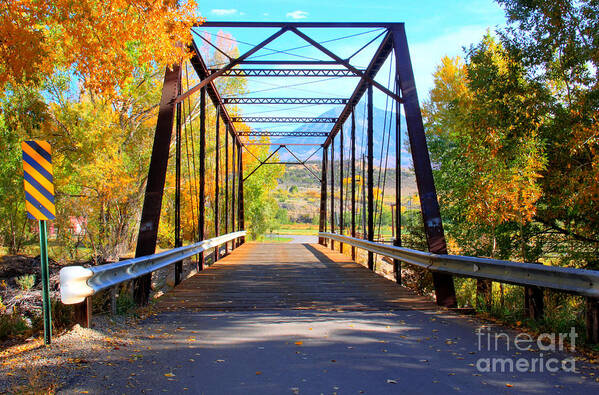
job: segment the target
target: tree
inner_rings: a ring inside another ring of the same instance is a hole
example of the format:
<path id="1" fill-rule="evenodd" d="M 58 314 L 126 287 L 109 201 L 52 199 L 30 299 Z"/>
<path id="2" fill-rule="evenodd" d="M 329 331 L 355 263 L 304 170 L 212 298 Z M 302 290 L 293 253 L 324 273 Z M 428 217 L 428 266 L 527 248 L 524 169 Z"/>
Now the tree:
<path id="1" fill-rule="evenodd" d="M 599 244 L 599 78 L 599 4 L 591 0 L 576 1 L 564 0 L 550 1 L 498 0 L 504 7 L 512 25 L 502 33 L 503 40 L 512 51 L 520 53 L 531 77 L 544 85 L 551 95 L 547 100 L 549 111 L 548 121 L 540 137 L 546 142 L 547 170 L 543 172 L 542 186 L 543 192 L 535 218 L 553 232 L 557 232 L 570 241 L 563 251 L 563 259 L 584 266 L 584 261 L 593 262 L 597 269 L 596 255 Z M 567 252 L 572 243 L 576 243 L 576 250 L 585 252 L 584 257 Z"/>
<path id="2" fill-rule="evenodd" d="M 4 0 L 0 4 L 0 92 L 5 91 L 9 85 L 39 83 L 57 70 L 70 69 L 82 82 L 85 88 L 95 93 L 114 94 L 131 82 L 138 71 L 157 66 L 159 70 L 189 56 L 187 46 L 191 41 L 191 26 L 202 21 L 196 13 L 197 5 L 195 0 L 176 1 L 172 0 L 155 1 L 135 0 L 81 0 L 77 1 L 63 0 Z"/>
<path id="3" fill-rule="evenodd" d="M 85 243 L 92 248 L 94 258 L 101 260 L 118 260 L 120 254 L 129 250 L 133 242 L 141 207 L 157 111 L 155 104 L 159 99 L 161 83 L 160 72 L 147 74 L 130 85 L 125 86 L 119 98 L 106 99 L 87 92 L 76 98 L 60 97 L 61 88 L 51 89 L 56 93 L 48 107 L 48 114 L 52 119 L 52 126 L 45 135 L 39 136 L 51 142 L 54 153 L 59 233 L 62 242 L 68 245 L 74 236 L 70 230 L 69 218 L 83 218 L 85 233 Z"/>
<path id="4" fill-rule="evenodd" d="M 502 232 L 507 232 L 506 224 L 517 223 L 522 228 L 530 223 L 536 212 L 536 203 L 541 195 L 539 179 L 545 164 L 543 146 L 538 134 L 544 120 L 543 91 L 526 80 L 523 65 L 488 34 L 480 44 L 470 49 L 465 63 L 457 59 L 444 58 L 435 75 L 435 85 L 425 106 L 425 115 L 432 159 L 436 166 L 435 174 L 443 215 L 448 221 L 448 234 L 458 239 L 458 244 L 466 253 L 496 257 L 500 251 L 511 253 L 510 249 L 499 249 L 498 242 Z M 479 289 L 490 303 L 489 282 L 479 281 Z"/>
<path id="5" fill-rule="evenodd" d="M 277 201 L 272 197 L 270 192 L 275 190 L 277 186 L 277 180 L 281 177 L 286 169 L 281 165 L 263 165 L 252 175 L 244 182 L 244 204 L 246 219 L 246 228 L 253 240 L 264 234 L 276 225 L 276 216 L 279 209 Z M 247 175 L 260 164 L 256 158 L 251 155 L 244 155 L 244 175 Z M 264 159 L 269 155 L 269 146 L 257 146 L 252 151 L 256 157 Z M 265 144 L 270 141 L 268 137 L 264 136 L 259 139 L 260 143 Z M 279 159 L 277 154 L 270 159 L 275 162 Z"/>
<path id="6" fill-rule="evenodd" d="M 0 244 L 8 247 L 9 253 L 14 254 L 19 253 L 24 245 L 35 237 L 31 230 L 31 224 L 25 216 L 25 198 L 23 188 L 21 142 L 34 136 L 48 126 L 46 106 L 41 95 L 36 90 L 25 87 L 16 87 L 9 95 L 0 100 L 0 141 L 2 141 L 2 148 L 0 152 Z"/>

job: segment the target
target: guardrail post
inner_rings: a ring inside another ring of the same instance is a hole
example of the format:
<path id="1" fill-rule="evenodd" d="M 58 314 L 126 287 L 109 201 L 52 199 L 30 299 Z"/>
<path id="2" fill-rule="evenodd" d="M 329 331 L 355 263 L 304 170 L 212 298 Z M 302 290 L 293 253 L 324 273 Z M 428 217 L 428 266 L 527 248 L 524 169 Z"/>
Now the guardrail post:
<path id="1" fill-rule="evenodd" d="M 423 220 L 429 251 L 438 254 L 447 254 L 447 248 L 434 181 L 426 139 L 410 57 L 407 40 L 403 24 L 397 24 L 391 30 L 396 61 L 396 74 L 399 81 L 409 137 L 414 170 L 416 177 Z M 457 302 L 452 275 L 432 272 L 437 304 L 447 307 L 457 307 Z"/>
<path id="2" fill-rule="evenodd" d="M 319 232 L 326 232 L 326 218 L 327 188 L 327 148 L 323 146 L 322 158 L 321 183 L 320 209 L 319 226 Z M 319 244 L 326 245 L 326 239 L 322 237 L 319 237 Z"/>
<path id="3" fill-rule="evenodd" d="M 524 290 L 525 292 L 525 309 L 527 314 L 529 318 L 537 320 L 541 319 L 543 317 L 544 307 L 544 296 L 543 289 L 535 286 L 526 286 Z"/>
<path id="4" fill-rule="evenodd" d="M 73 314 L 74 322 L 82 327 L 87 328 L 91 327 L 92 307 L 92 297 L 87 297 L 83 302 L 73 305 Z"/>
<path id="5" fill-rule="evenodd" d="M 477 279 L 476 284 L 476 291 L 477 303 L 481 303 L 486 310 L 490 310 L 492 303 L 492 281 L 483 279 Z"/>
<path id="6" fill-rule="evenodd" d="M 175 108 L 174 101 L 178 94 L 181 77 L 181 65 L 177 64 L 166 69 L 163 87 L 149 168 L 136 248 L 136 257 L 151 255 L 155 253 L 156 242 L 168 162 L 170 145 L 172 133 Z M 137 305 L 144 305 L 148 303 L 151 286 L 151 274 L 147 274 L 134 280 L 133 293 Z"/>
<path id="7" fill-rule="evenodd" d="M 368 241 L 374 241 L 374 180 L 373 157 L 374 153 L 373 140 L 373 88 L 372 84 L 369 83 L 367 93 L 367 160 L 368 164 L 367 177 L 367 185 L 368 193 L 367 206 L 368 224 L 367 229 L 368 237 Z M 374 270 L 374 254 L 369 251 L 368 254 L 368 267 L 370 270 Z"/>
<path id="8" fill-rule="evenodd" d="M 586 300 L 586 332 L 587 342 L 594 343 L 599 343 L 599 299 L 587 297 Z"/>

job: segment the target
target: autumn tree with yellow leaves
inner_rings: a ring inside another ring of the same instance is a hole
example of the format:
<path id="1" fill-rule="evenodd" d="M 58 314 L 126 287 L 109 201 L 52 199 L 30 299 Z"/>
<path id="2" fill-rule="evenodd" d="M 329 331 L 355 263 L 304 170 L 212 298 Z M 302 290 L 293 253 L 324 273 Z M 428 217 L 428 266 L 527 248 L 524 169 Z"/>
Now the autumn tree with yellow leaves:
<path id="1" fill-rule="evenodd" d="M 151 1 L 137 0 L 4 0 L 0 4 L 0 91 L 10 90 L 12 84 L 38 84 L 58 70 L 68 70 L 74 74 L 85 89 L 94 93 L 114 94 L 136 79 L 140 72 L 155 67 L 159 69 L 189 57 L 187 46 L 191 41 L 191 26 L 202 21 L 197 12 L 197 3 L 193 0 L 178 1 L 174 0 Z"/>

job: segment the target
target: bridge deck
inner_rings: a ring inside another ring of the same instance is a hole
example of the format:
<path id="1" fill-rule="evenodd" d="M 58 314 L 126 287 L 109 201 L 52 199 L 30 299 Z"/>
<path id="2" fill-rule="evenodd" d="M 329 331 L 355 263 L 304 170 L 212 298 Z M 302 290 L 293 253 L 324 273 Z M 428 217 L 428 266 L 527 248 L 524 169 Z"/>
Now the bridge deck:
<path id="1" fill-rule="evenodd" d="M 572 355 L 562 352 L 540 352 L 536 345 L 529 351 L 518 352 L 501 336 L 496 346 L 494 333 L 508 330 L 499 327 L 484 330 L 491 337 L 479 339 L 476 333 L 482 323 L 471 317 L 465 317 L 438 309 L 429 302 L 374 274 L 337 253 L 316 245 L 246 244 L 210 268 L 190 278 L 158 300 L 158 312 L 136 324 L 111 335 L 108 350 L 88 356 L 87 369 L 69 373 L 68 380 L 61 389 L 61 393 L 119 393 L 268 394 L 306 394 L 489 393 L 599 393 L 595 368 L 581 361 L 575 364 L 580 373 L 539 371 L 480 371 L 477 367 L 481 359 L 490 358 L 535 360 L 542 354 L 546 360 L 555 356 L 559 360 Z M 514 339 L 516 333 L 508 331 L 510 339 Z"/>
<path id="2" fill-rule="evenodd" d="M 348 257 L 316 244 L 266 244 L 246 243 L 230 255 L 223 258 L 215 265 L 189 279 L 160 299 L 160 307 L 168 309 L 229 310 L 227 311 L 266 309 L 310 309 L 344 311 L 365 310 L 437 309 L 433 303 L 375 274 L 366 268 L 351 261 Z"/>

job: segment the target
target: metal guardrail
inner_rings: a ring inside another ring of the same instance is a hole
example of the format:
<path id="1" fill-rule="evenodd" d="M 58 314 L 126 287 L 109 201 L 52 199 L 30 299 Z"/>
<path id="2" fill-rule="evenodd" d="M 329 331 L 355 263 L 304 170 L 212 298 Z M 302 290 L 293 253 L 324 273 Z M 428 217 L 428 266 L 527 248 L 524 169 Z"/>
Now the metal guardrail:
<path id="1" fill-rule="evenodd" d="M 60 291 L 62 304 L 74 304 L 82 302 L 88 297 L 102 290 L 147 274 L 187 258 L 235 239 L 246 236 L 246 231 L 239 231 L 199 242 L 191 245 L 180 247 L 152 255 L 140 257 L 108 264 L 87 268 L 80 266 L 63 267 L 60 271 Z"/>
<path id="2" fill-rule="evenodd" d="M 431 270 L 460 276 L 484 279 L 524 286 L 536 286 L 599 299 L 599 271 L 582 269 L 547 266 L 539 264 L 525 263 L 482 258 L 452 255 L 441 255 L 368 241 L 326 232 L 319 232 L 320 237 L 334 240 L 403 262 Z"/>

